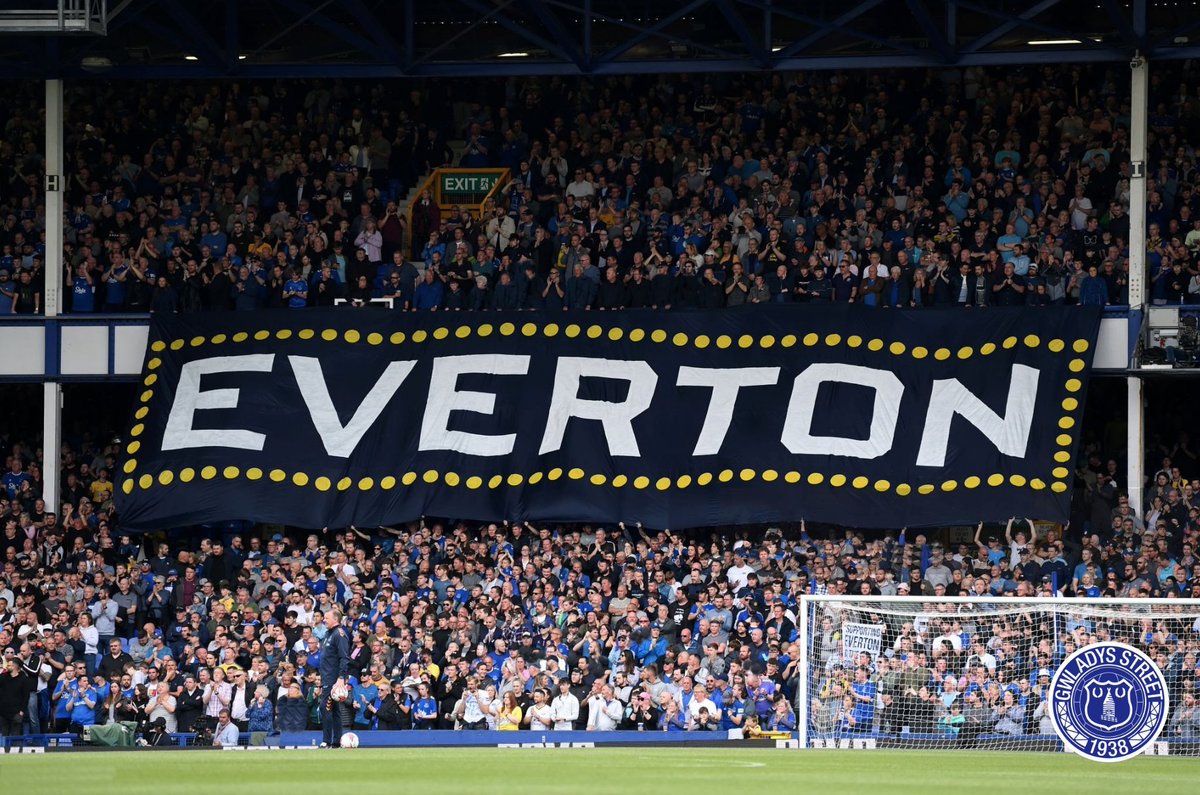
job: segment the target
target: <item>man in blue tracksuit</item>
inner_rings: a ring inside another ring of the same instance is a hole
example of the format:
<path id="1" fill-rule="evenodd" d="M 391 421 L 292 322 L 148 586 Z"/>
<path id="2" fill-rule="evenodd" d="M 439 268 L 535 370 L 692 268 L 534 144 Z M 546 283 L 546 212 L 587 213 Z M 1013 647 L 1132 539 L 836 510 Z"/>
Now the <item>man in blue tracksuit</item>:
<path id="1" fill-rule="evenodd" d="M 332 693 L 335 686 L 340 688 L 346 686 L 347 670 L 349 655 L 349 640 L 345 628 L 341 626 L 342 615 L 339 607 L 330 607 L 324 615 L 324 623 L 328 631 L 321 647 L 319 670 L 321 691 L 322 726 L 323 736 L 322 747 L 339 747 L 347 713 L 347 702 L 333 702 Z"/>

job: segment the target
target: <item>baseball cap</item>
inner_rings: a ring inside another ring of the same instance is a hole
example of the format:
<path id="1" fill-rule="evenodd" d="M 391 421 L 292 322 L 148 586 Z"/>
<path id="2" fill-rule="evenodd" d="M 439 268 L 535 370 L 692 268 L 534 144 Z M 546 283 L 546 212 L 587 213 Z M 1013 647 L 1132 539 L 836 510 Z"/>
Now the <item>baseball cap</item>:
<path id="1" fill-rule="evenodd" d="M 1045 676 L 1046 677 L 1050 677 L 1052 673 L 1048 670 L 1050 669 L 1042 668 L 1038 670 L 1037 675 L 1038 678 Z"/>

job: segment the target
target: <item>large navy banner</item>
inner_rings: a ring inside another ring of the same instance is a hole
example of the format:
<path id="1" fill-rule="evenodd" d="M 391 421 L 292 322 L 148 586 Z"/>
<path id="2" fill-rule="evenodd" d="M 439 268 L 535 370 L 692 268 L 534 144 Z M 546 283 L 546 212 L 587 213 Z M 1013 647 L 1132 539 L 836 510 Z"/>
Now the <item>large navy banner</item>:
<path id="1" fill-rule="evenodd" d="M 925 526 L 1021 516 L 1063 520 L 1068 514 L 1072 464 L 1100 312 L 1091 308 L 906 312 L 848 307 L 768 306 L 708 313 L 399 313 L 348 309 L 173 316 L 154 320 L 141 391 L 127 438 L 117 503 L 123 525 L 141 530 L 243 518 L 311 527 L 388 524 L 430 515 L 488 520 L 639 521 L 651 527 L 684 527 L 806 519 L 864 527 Z"/>

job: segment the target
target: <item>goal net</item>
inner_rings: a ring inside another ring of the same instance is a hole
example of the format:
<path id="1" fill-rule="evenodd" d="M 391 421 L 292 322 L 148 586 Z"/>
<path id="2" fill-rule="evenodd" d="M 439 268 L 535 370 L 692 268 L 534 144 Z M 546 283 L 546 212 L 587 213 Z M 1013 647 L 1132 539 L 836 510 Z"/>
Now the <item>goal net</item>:
<path id="1" fill-rule="evenodd" d="M 846 748 L 977 749 L 1063 751 L 1050 715 L 1050 684 L 1057 669 L 1076 649 L 1114 640 L 1145 652 L 1165 675 L 1169 697 L 1168 716 L 1160 738 L 1144 753 L 1200 756 L 1200 690 L 1200 600 L 1170 599 L 1069 599 L 877 598 L 809 595 L 802 597 L 797 621 L 802 643 L 796 709 L 800 748 Z"/>

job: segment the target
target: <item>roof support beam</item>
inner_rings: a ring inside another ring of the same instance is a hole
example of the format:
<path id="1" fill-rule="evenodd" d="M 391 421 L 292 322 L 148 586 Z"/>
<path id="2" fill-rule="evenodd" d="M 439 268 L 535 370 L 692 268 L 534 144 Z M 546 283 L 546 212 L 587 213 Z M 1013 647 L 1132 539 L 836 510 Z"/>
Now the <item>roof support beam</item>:
<path id="1" fill-rule="evenodd" d="M 180 4 L 179 0 L 162 0 L 162 5 L 180 29 L 192 52 L 199 58 L 217 63 L 226 62 L 225 53 L 205 31 L 200 23 Z"/>
<path id="2" fill-rule="evenodd" d="M 650 34 L 649 38 L 656 37 L 669 42 L 681 44 L 697 51 L 707 53 L 722 58 L 736 59 L 742 57 L 743 53 L 717 47 L 691 39 L 684 35 L 677 35 L 665 29 Z M 602 22 L 608 25 L 628 30 L 634 35 L 640 35 L 646 31 L 645 26 L 635 23 L 627 22 L 623 19 L 591 11 L 590 18 L 594 21 Z M 545 4 L 576 11 L 575 8 L 562 0 L 542 0 Z M 589 29 L 585 29 L 585 33 L 589 33 Z"/>
<path id="3" fill-rule="evenodd" d="M 449 47 L 460 39 L 464 37 L 504 10 L 514 2 L 514 0 L 504 0 L 486 12 L 480 12 L 480 16 L 473 20 L 467 27 L 444 39 L 435 47 L 423 53 L 418 58 L 413 51 L 410 62 L 413 66 L 432 60 L 433 56 Z M 408 28 L 411 32 L 412 25 Z"/>
<path id="4" fill-rule="evenodd" d="M 946 63 L 953 63 L 955 55 L 954 47 L 943 33 L 941 28 L 932 18 L 923 0 L 906 0 L 908 7 L 914 18 L 928 37 L 932 48 L 939 53 Z"/>
<path id="5" fill-rule="evenodd" d="M 558 44 L 560 56 L 576 65 L 582 72 L 586 72 L 588 57 L 552 10 L 539 0 L 524 0 L 524 5 L 542 22 L 547 32 Z"/>
<path id="6" fill-rule="evenodd" d="M 596 58 L 597 62 L 605 63 L 614 61 L 622 55 L 643 42 L 661 34 L 668 28 L 691 13 L 708 4 L 711 0 L 692 0 L 694 1 L 678 9 L 650 27 L 643 29 L 620 44 L 608 50 Z"/>
<path id="7" fill-rule="evenodd" d="M 1104 8 L 1108 17 L 1124 43 L 1131 48 L 1137 48 L 1141 46 L 1137 40 L 1137 35 L 1130 20 L 1125 14 L 1117 0 L 1102 0 Z"/>
<path id="8" fill-rule="evenodd" d="M 298 27 L 301 22 L 311 21 L 364 55 L 371 56 L 373 60 L 379 60 L 379 48 L 369 39 L 322 13 L 323 9 L 333 4 L 333 0 L 325 0 L 315 7 L 301 0 L 275 0 L 278 4 L 301 17 L 293 27 Z M 271 39 L 272 43 L 279 39 L 278 35 Z"/>
<path id="9" fill-rule="evenodd" d="M 750 58 L 761 63 L 762 68 L 767 68 L 770 60 L 765 56 L 769 50 L 769 45 L 764 48 L 749 28 L 739 12 L 734 8 L 729 0 L 714 0 L 716 7 L 729 24 L 731 29 L 743 43 Z M 769 15 L 769 9 L 763 13 Z"/>
<path id="10" fill-rule="evenodd" d="M 792 57 L 802 52 L 830 33 L 840 33 L 874 43 L 894 50 L 909 50 L 914 53 L 918 51 L 882 37 L 849 28 L 848 24 L 881 3 L 883 0 L 863 0 L 832 21 L 823 20 L 788 9 L 774 7 L 774 14 L 814 26 L 817 30 L 785 47 L 777 56 L 784 58 Z M 750 0 L 749 4 L 755 7 L 766 9 L 761 0 Z"/>
<path id="11" fill-rule="evenodd" d="M 377 46 L 387 62 L 397 64 L 403 64 L 406 59 L 406 53 L 377 16 L 369 10 L 363 0 L 341 0 L 342 4 L 353 16 L 363 30 Z"/>
<path id="12" fill-rule="evenodd" d="M 504 14 L 498 11 L 494 15 L 495 22 L 509 32 L 538 48 L 553 54 L 564 60 L 573 62 L 577 59 L 571 57 L 564 48 L 548 40 L 526 27 L 514 21 Z M 478 13 L 485 13 L 489 6 L 480 0 L 458 0 L 468 8 Z M 506 6 L 513 5 L 510 0 L 503 5 Z"/>
<path id="13" fill-rule="evenodd" d="M 973 53 L 981 50 L 1016 29 L 1023 26 L 1036 28 L 1052 36 L 1063 38 L 1075 38 L 1076 34 L 1072 32 L 1050 27 L 1031 21 L 1045 11 L 1059 4 L 1060 0 L 1042 0 L 1018 16 L 1014 16 L 991 8 L 960 0 L 960 4 L 964 7 L 1003 21 L 1003 23 L 977 38 L 965 47 L 963 51 Z"/>

